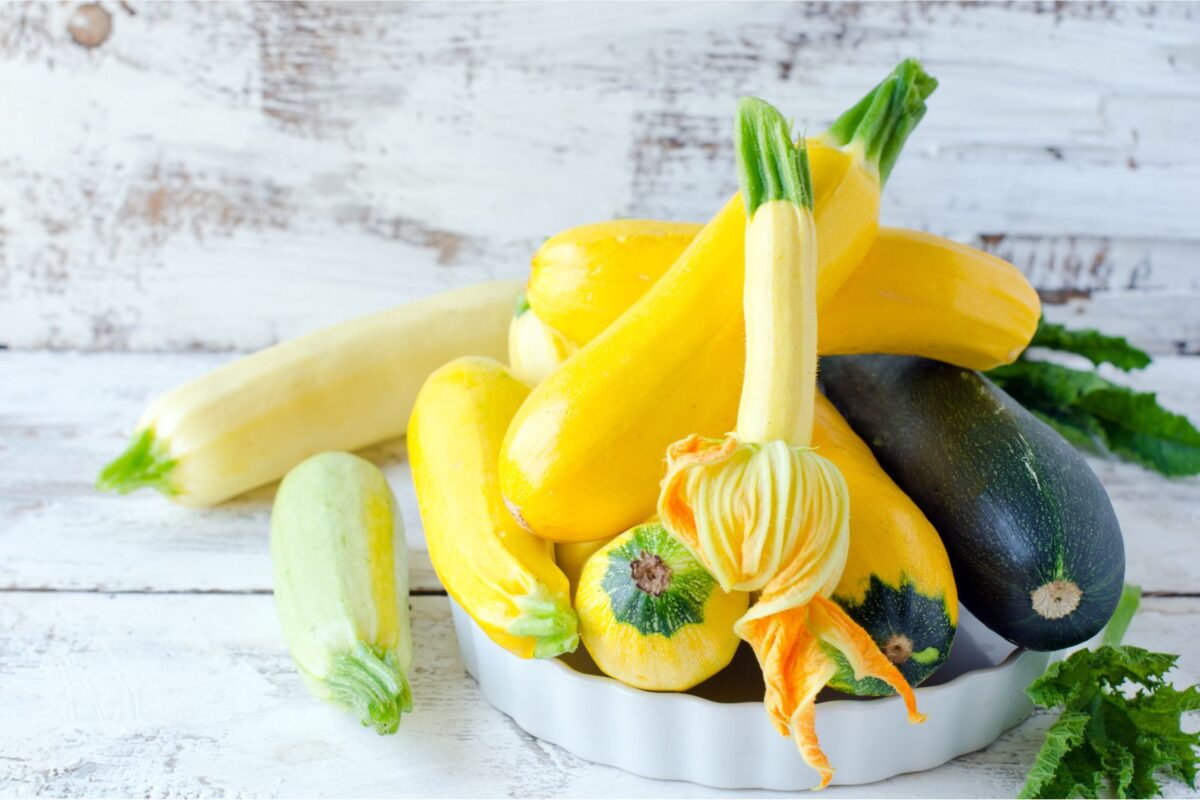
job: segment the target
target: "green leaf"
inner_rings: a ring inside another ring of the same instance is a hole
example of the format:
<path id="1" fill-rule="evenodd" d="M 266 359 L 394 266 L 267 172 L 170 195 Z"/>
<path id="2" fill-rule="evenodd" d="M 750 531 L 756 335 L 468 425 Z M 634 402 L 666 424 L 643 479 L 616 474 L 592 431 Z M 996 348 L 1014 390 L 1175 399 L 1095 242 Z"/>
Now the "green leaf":
<path id="1" fill-rule="evenodd" d="M 1161 792 L 1158 777 L 1164 773 L 1195 787 L 1200 733 L 1185 733 L 1180 725 L 1183 713 L 1200 709 L 1200 685 L 1180 690 L 1165 681 L 1165 674 L 1173 667 L 1178 657 L 1129 646 L 1116 647 L 1105 645 L 1093 651 L 1082 650 L 1053 665 L 1027 689 L 1028 693 L 1037 705 L 1065 708 L 1061 718 L 1051 728 L 1030 772 L 1021 797 L 1095 797 L 1105 793 L 1123 797 L 1149 797 Z M 1122 631 L 1136 604 L 1137 588 L 1127 588 L 1111 630 Z"/>
<path id="2" fill-rule="evenodd" d="M 1164 409 L 1159 405 L 1155 394 L 1137 392 L 1114 384 L 1084 392 L 1076 404 L 1096 418 L 1104 429 L 1108 446 L 1114 453 L 1170 476 L 1182 476 L 1200 473 L 1200 433 L 1187 418 Z"/>
<path id="3" fill-rule="evenodd" d="M 1138 586 L 1126 583 L 1116 609 L 1106 626 L 1103 633 L 1103 644 L 1115 647 L 1119 645 L 1123 639 L 1129 625 L 1140 604 L 1142 589 Z"/>
<path id="4" fill-rule="evenodd" d="M 1095 372 L 1075 369 L 1052 363 L 1021 358 L 1016 362 L 988 371 L 987 376 L 1022 405 L 1048 423 L 1069 441 L 1083 448 L 1105 450 L 1169 476 L 1200 475 L 1200 433 L 1187 418 L 1162 408 L 1153 393 L 1142 393 L 1101 378 Z"/>
<path id="5" fill-rule="evenodd" d="M 1105 432 L 1103 426 L 1090 415 L 1071 408 L 1054 408 L 1043 411 L 1026 406 L 1035 416 L 1052 427 L 1065 439 L 1077 448 L 1096 453 L 1106 452 Z"/>
<path id="6" fill-rule="evenodd" d="M 1062 715 L 1047 732 L 1046 739 L 1036 757 L 1025 784 L 1019 795 L 1020 798 L 1034 798 L 1050 796 L 1042 793 L 1054 780 L 1067 753 L 1083 741 L 1085 729 L 1090 718 L 1086 713 L 1068 712 Z"/>
<path id="7" fill-rule="evenodd" d="M 1119 798 L 1125 798 L 1134 778 L 1134 767 L 1135 761 L 1133 752 L 1122 744 L 1108 739 L 1094 743 L 1093 748 L 1099 757 L 1101 767 L 1100 774 L 1105 774 L 1111 777 L 1113 786 L 1112 790 Z"/>
<path id="8" fill-rule="evenodd" d="M 1151 357 L 1143 351 L 1133 346 L 1123 337 L 1106 335 L 1094 329 L 1069 329 L 1062 325 L 1047 322 L 1044 317 L 1040 321 L 1030 346 L 1047 348 L 1081 355 L 1096 365 L 1108 363 L 1126 371 L 1143 368 L 1151 363 Z"/>
<path id="9" fill-rule="evenodd" d="M 987 376 L 1026 407 L 1052 412 L 1071 409 L 1085 393 L 1112 385 L 1091 371 L 1078 370 L 1050 362 L 1023 359 L 988 371 Z"/>

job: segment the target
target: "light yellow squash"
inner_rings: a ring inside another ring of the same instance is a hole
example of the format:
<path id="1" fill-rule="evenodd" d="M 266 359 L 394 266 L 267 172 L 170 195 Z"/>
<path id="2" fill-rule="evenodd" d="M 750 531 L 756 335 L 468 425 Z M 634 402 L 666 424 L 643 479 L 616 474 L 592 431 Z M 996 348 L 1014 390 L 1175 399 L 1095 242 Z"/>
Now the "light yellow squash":
<path id="1" fill-rule="evenodd" d="M 271 516 L 270 545 L 277 612 L 292 658 L 311 694 L 346 707 L 382 735 L 396 732 L 402 715 L 412 709 L 412 695 L 407 674 L 412 664 L 413 652 L 409 617 L 407 555 L 402 522 L 393 494 L 380 470 L 368 461 L 346 452 L 325 452 L 309 458 L 288 473 L 277 492 Z"/>
<path id="2" fill-rule="evenodd" d="M 543 323 L 522 294 L 518 301 L 509 327 L 508 340 L 509 368 L 515 376 L 531 386 L 540 382 L 574 351 L 575 347 L 564 336 Z"/>
<path id="3" fill-rule="evenodd" d="M 125 452 L 103 469 L 97 487 L 124 493 L 148 485 L 185 506 L 208 506 L 278 479 L 304 459 L 321 451 L 352 450 L 401 436 L 419 386 L 432 371 L 450 359 L 469 354 L 505 357 L 505 335 L 520 283 L 501 280 L 454 290 L 339 324 L 276 345 L 230 363 L 170 391 L 155 400 L 144 413 Z"/>

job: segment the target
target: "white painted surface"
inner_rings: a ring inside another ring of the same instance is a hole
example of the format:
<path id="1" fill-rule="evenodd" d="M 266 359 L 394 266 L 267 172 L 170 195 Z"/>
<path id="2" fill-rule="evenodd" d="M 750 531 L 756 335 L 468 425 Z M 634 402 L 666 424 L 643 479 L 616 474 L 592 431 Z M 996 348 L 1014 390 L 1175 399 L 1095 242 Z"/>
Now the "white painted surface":
<path id="1" fill-rule="evenodd" d="M 0 343 L 16 348 L 175 350 L 253 349 L 336 320 L 483 278 L 521 275 L 535 244 L 563 227 L 621 215 L 705 219 L 734 185 L 729 130 L 734 100 L 742 92 L 765 95 L 817 131 L 906 55 L 919 56 L 942 81 L 885 194 L 884 221 L 944 233 L 1008 254 L 1054 299 L 1075 298 L 1073 306 L 1049 311 L 1102 321 L 1158 352 L 1200 351 L 1200 136 L 1200 7 L 1193 3 L 945 5 L 638 4 L 118 4 L 107 0 L 112 36 L 92 50 L 75 45 L 66 29 L 73 4 L 0 4 L 0 80 L 5 122 L 0 134 Z"/>
<path id="2" fill-rule="evenodd" d="M 1049 318 L 1097 325 L 1159 353 L 1200 353 L 1200 5 L 1172 4 L 841 5 L 743 4 L 174 4 L 102 1 L 112 33 L 86 50 L 75 3 L 0 5 L 0 347 L 90 351 L 94 354 L 0 353 L 0 795 L 715 796 L 692 784 L 654 782 L 590 764 L 527 736 L 487 705 L 459 667 L 445 599 L 426 559 L 401 442 L 371 449 L 400 495 L 413 552 L 417 709 L 394 738 L 379 738 L 307 696 L 289 663 L 273 617 L 266 539 L 270 487 L 215 510 L 184 511 L 147 492 L 120 499 L 96 495 L 90 485 L 151 396 L 232 357 L 204 351 L 251 350 L 330 322 L 485 278 L 521 275 L 537 242 L 563 227 L 619 215 L 703 220 L 733 187 L 728 118 L 736 95 L 753 92 L 777 102 L 811 130 L 819 129 L 905 55 L 919 56 L 943 82 L 887 189 L 883 219 L 977 243 L 1015 262 L 1043 292 Z M 1166 481 L 1129 464 L 1093 461 L 1126 531 L 1130 578 L 1153 593 L 1128 634 L 1131 643 L 1183 654 L 1179 683 L 1200 679 L 1199 479 Z M 1041 714 L 982 751 L 936 770 L 832 792 L 833 796 L 1012 796 L 1051 718 Z M 1200 358 L 1166 357 L 1129 381 L 1158 392 L 1173 409 L 1200 418 Z"/>
<path id="3" fill-rule="evenodd" d="M 412 680 L 416 706 L 394 737 L 379 737 L 339 711 L 310 699 L 296 674 L 281 641 L 270 596 L 5 593 L 0 604 L 0 627 L 6 639 L 0 658 L 5 719 L 20 721 L 0 727 L 0 795 L 74 796 L 495 797 L 713 797 L 730 795 L 692 784 L 653 781 L 589 763 L 525 735 L 508 718 L 488 706 L 458 663 L 446 598 L 417 596 L 412 602 L 416 657 Z M 827 797 L 1014 797 L 1051 717 L 1039 714 L 985 749 L 934 770 L 866 786 L 830 788 Z M 1176 682 L 1200 681 L 1200 601 L 1152 598 L 1133 622 L 1128 639 L 1152 649 L 1183 653 Z M 1195 796 L 1186 786 L 1168 785 L 1167 797 Z"/>

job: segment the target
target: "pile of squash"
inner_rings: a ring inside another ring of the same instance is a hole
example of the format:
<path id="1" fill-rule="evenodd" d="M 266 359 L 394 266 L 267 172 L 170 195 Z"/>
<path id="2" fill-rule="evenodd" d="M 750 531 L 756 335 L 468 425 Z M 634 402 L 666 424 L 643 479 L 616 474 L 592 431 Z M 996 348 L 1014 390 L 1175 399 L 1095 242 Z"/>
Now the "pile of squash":
<path id="1" fill-rule="evenodd" d="M 804 612 L 821 670 L 787 675 L 790 663 L 739 624 L 770 597 L 770 584 L 730 581 L 720 563 L 754 571 L 783 552 L 771 538 L 700 542 L 680 531 L 699 524 L 678 514 L 721 515 L 727 508 L 667 509 L 666 480 L 688 445 L 719 440 L 739 426 L 739 399 L 757 364 L 747 364 L 750 297 L 743 294 L 754 209 L 739 192 L 706 224 L 621 219 L 571 228 L 548 239 L 534 254 L 528 281 L 475 286 L 288 342 L 225 367 L 161 398 L 145 415 L 128 450 L 105 470 L 100 484 L 122 491 L 149 484 L 182 502 L 204 506 L 275 479 L 316 452 L 354 449 L 405 433 L 430 558 L 446 590 L 493 641 L 521 658 L 553 658 L 583 645 L 601 671 L 631 686 L 654 691 L 686 691 L 726 668 L 742 640 L 751 641 L 768 674 L 768 706 L 781 732 L 795 736 L 805 758 L 829 777 L 795 708 L 824 684 L 855 695 L 906 695 L 946 662 L 958 623 L 960 598 L 983 623 L 1020 646 L 1049 651 L 1082 642 L 1104 627 L 1119 598 L 1125 565 L 1120 530 L 1103 489 L 1085 462 L 1061 437 L 976 372 L 1012 362 L 1027 348 L 1041 317 L 1038 297 L 1019 270 L 993 255 L 927 233 L 878 226 L 881 191 L 936 82 L 909 59 L 822 133 L 800 144 L 806 213 L 811 225 L 815 335 L 801 344 L 820 355 L 821 392 L 811 397 L 811 436 L 797 452 L 817 454 L 844 483 L 848 540 Z M 394 515 L 375 486 L 362 530 L 392 529 Z M 321 491 L 345 501 L 359 466 L 346 460 Z M 367 568 L 384 539 L 376 531 L 352 554 L 375 580 L 395 566 Z M 401 668 L 394 689 L 372 689 L 395 708 L 412 702 Z M 319 539 L 311 515 L 293 514 L 289 525 Z M 277 575 L 294 599 L 304 590 L 277 562 Z M 739 476 L 752 485 L 776 475 Z"/>

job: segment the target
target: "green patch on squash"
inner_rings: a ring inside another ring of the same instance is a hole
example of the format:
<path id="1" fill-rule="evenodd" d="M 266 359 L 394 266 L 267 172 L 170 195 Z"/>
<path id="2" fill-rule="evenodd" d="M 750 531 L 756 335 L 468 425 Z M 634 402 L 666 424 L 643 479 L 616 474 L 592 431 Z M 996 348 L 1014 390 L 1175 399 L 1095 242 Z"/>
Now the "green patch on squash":
<path id="1" fill-rule="evenodd" d="M 669 638 L 684 626 L 703 623 L 705 605 L 717 586 L 716 581 L 679 541 L 658 524 L 647 524 L 636 529 L 628 541 L 608 552 L 609 564 L 601 585 L 610 600 L 613 617 L 619 622 L 634 626 L 642 635 L 659 634 Z"/>
<path id="2" fill-rule="evenodd" d="M 906 578 L 899 587 L 887 585 L 876 576 L 871 576 L 869 587 L 861 602 L 853 603 L 837 596 L 833 598 L 848 614 L 867 631 L 883 652 L 898 668 L 910 685 L 917 686 L 935 672 L 948 657 L 955 633 L 955 626 L 950 622 L 943 598 L 924 595 Z M 830 647 L 823 648 L 837 664 L 838 671 L 828 685 L 840 691 L 859 696 L 880 696 L 893 694 L 891 687 L 876 678 L 855 679 L 852 668 L 841 653 Z"/>

